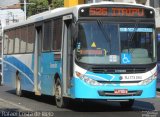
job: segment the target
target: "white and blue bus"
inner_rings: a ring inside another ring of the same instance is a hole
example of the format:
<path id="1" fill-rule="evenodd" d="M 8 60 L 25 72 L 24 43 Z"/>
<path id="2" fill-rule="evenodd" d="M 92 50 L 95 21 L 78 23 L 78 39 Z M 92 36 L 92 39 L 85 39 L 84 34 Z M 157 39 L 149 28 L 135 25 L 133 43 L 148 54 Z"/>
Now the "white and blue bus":
<path id="1" fill-rule="evenodd" d="M 85 99 L 98 100 L 119 101 L 122 107 L 132 107 L 135 99 L 144 98 L 154 98 L 156 95 L 156 90 L 157 68 L 156 63 L 157 59 L 155 29 L 155 12 L 153 8 L 137 4 L 109 2 L 99 2 L 101 3 L 96 3 L 81 5 L 69 8 L 60 8 L 42 13 L 31 17 L 27 20 L 4 28 L 3 43 L 3 83 L 16 88 L 16 94 L 21 95 L 23 90 L 35 92 L 35 95 L 39 95 L 43 94 L 48 95 L 55 96 L 56 105 L 59 107 L 63 107 L 68 103 L 67 98 L 76 99 Z"/>

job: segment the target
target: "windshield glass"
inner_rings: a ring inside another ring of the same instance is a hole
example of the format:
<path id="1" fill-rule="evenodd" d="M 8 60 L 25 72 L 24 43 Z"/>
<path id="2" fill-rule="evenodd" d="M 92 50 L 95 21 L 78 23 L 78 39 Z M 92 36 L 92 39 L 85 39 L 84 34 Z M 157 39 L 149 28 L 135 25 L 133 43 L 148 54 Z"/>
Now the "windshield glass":
<path id="1" fill-rule="evenodd" d="M 148 64 L 152 63 L 156 61 L 156 58 L 154 49 L 155 44 L 154 43 L 155 39 L 153 39 L 154 31 L 154 25 L 148 24 L 125 23 L 110 23 L 99 21 L 91 21 L 89 22 L 80 22 L 79 24 L 79 28 L 78 37 L 76 45 L 76 50 L 77 60 L 80 62 L 90 64 Z"/>

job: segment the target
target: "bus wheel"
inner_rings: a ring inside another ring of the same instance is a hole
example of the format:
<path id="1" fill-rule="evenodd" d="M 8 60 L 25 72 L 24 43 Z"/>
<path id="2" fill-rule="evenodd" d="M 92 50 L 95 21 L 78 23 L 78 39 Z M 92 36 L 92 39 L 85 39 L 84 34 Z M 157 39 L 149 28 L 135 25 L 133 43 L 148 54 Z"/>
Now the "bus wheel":
<path id="1" fill-rule="evenodd" d="M 120 102 L 121 107 L 124 108 L 128 109 L 132 108 L 132 107 L 134 103 L 134 99 L 131 99 L 131 100 L 124 102 Z"/>
<path id="2" fill-rule="evenodd" d="M 66 101 L 63 96 L 61 82 L 59 78 L 55 81 L 55 98 L 56 106 L 60 108 L 66 107 Z"/>
<path id="3" fill-rule="evenodd" d="M 22 94 L 21 85 L 20 78 L 17 74 L 16 81 L 16 95 L 18 96 L 22 96 Z"/>

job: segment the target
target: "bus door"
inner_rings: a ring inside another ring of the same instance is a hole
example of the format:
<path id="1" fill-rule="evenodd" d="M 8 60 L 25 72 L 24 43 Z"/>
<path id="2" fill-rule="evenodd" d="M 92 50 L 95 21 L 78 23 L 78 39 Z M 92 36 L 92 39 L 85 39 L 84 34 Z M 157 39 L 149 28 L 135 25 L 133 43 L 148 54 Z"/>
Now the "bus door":
<path id="1" fill-rule="evenodd" d="M 63 53 L 63 63 L 62 68 L 63 66 L 62 70 L 63 76 L 63 95 L 65 96 L 69 96 L 70 94 L 70 89 L 69 91 L 71 84 L 70 86 L 70 81 L 73 74 L 73 56 L 71 36 L 71 29 L 72 19 L 72 15 L 66 15 L 68 16 L 64 16 L 63 19 L 63 51 L 62 49 Z"/>
<path id="2" fill-rule="evenodd" d="M 42 25 L 38 25 L 40 24 L 36 25 L 36 35 L 35 46 L 34 61 L 34 87 L 35 95 L 41 95 L 40 90 L 39 88 L 38 90 L 38 86 L 39 80 L 38 80 L 41 74 L 41 59 L 40 61 L 41 55 L 41 49 L 42 35 Z"/>

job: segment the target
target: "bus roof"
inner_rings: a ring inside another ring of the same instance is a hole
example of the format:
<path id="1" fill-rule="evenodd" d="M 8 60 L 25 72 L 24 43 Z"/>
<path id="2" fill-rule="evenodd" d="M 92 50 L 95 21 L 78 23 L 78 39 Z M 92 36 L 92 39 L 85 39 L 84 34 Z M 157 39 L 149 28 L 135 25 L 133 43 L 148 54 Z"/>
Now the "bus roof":
<path id="1" fill-rule="evenodd" d="M 9 25 L 5 27 L 4 26 L 4 30 L 16 27 L 19 27 L 27 24 L 31 24 L 37 22 L 42 21 L 46 19 L 49 19 L 55 17 L 61 16 L 67 14 L 71 14 L 71 13 L 75 15 L 75 17 L 78 17 L 78 9 L 82 8 L 83 7 L 87 7 L 97 5 L 127 5 L 136 6 L 148 8 L 155 9 L 149 6 L 146 6 L 141 4 L 129 3 L 116 2 L 106 1 L 102 1 L 104 2 L 95 3 L 87 4 L 83 4 L 71 7 L 68 8 L 68 7 L 57 8 L 53 10 L 48 11 L 34 15 L 28 18 L 27 20 L 20 22 Z"/>

